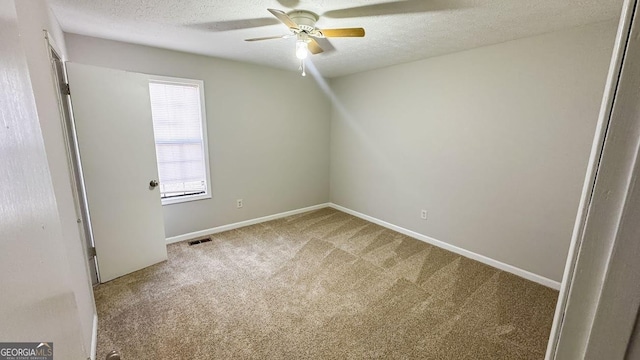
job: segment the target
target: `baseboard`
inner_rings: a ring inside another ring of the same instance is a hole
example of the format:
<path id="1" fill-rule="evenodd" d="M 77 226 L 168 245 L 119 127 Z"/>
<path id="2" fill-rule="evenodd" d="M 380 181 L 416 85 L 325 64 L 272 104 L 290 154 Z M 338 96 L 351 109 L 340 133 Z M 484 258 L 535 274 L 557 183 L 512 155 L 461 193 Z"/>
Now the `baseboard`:
<path id="1" fill-rule="evenodd" d="M 330 203 L 321 204 L 280 213 L 234 223 L 185 234 L 173 237 L 166 238 L 166 243 L 169 244 L 206 236 L 251 225 L 273 220 L 302 213 L 329 207 Z"/>
<path id="2" fill-rule="evenodd" d="M 97 354 L 97 342 L 98 322 L 98 318 L 97 314 L 94 314 L 93 322 L 92 335 L 90 358 L 92 360 L 96 360 Z"/>
<path id="3" fill-rule="evenodd" d="M 560 289 L 561 284 L 558 282 L 533 273 L 519 268 L 473 252 L 413 231 L 358 212 L 330 202 L 328 205 L 333 208 L 387 228 L 403 234 L 455 253 L 480 262 L 526 279 L 556 290 Z"/>

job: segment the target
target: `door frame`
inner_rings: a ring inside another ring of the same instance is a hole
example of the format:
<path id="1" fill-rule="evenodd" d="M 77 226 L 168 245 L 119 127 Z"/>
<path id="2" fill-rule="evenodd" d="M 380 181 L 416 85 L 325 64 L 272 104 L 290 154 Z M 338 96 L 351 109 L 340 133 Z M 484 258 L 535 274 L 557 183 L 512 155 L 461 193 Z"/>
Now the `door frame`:
<path id="1" fill-rule="evenodd" d="M 95 254 L 95 248 L 83 178 L 82 167 L 80 162 L 73 113 L 68 92 L 65 93 L 64 88 L 68 89 L 68 81 L 66 77 L 66 70 L 65 61 L 57 47 L 45 29 L 44 33 L 53 81 L 60 115 L 62 132 L 67 160 L 76 216 L 83 248 L 87 258 L 88 271 L 93 286 L 100 283 Z"/>
<path id="2" fill-rule="evenodd" d="M 604 95 L 566 265 L 552 329 L 545 359 L 624 359 L 629 345 L 640 303 L 640 262 L 636 258 L 640 251 L 640 227 L 637 222 L 640 217 L 640 94 L 640 88 L 636 85 L 640 80 L 640 21 L 638 15 L 638 0 L 625 0 L 623 6 Z"/>

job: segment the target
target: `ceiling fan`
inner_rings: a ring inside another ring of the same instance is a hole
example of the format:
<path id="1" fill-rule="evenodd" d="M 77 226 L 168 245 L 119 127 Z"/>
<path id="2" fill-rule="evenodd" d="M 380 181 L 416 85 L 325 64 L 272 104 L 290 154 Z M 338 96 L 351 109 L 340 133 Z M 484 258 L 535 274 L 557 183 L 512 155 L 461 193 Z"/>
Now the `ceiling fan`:
<path id="1" fill-rule="evenodd" d="M 296 57 L 301 60 L 302 75 L 305 76 L 304 61 L 310 51 L 311 54 L 318 54 L 324 51 L 316 39 L 339 37 L 365 37 L 365 32 L 364 28 L 318 29 L 315 25 L 320 16 L 310 11 L 302 10 L 294 10 L 288 13 L 275 9 L 266 9 L 290 30 L 289 34 L 284 35 L 245 39 L 245 41 L 260 41 L 265 40 L 296 37 Z"/>

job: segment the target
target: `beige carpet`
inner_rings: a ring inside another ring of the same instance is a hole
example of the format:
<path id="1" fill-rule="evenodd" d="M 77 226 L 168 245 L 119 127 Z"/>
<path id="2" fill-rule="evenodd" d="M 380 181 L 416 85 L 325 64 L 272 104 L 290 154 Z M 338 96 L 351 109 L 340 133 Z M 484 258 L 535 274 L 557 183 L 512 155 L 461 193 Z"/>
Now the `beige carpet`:
<path id="1" fill-rule="evenodd" d="M 166 359 L 543 359 L 557 295 L 555 291 L 338 211 L 328 208 L 210 236 L 213 241 L 193 246 L 182 243 L 170 245 L 168 261 L 98 286 L 95 290 L 99 318 L 98 359 L 103 359 L 109 350 L 120 350 L 123 360 Z"/>

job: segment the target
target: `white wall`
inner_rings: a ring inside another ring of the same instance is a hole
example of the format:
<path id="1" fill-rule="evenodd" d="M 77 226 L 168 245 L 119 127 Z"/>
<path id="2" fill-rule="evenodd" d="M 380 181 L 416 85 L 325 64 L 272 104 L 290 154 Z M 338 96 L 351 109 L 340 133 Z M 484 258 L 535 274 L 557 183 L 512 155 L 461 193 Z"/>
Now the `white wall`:
<path id="1" fill-rule="evenodd" d="M 202 56 L 76 35 L 66 34 L 70 61 L 81 63 L 145 73 L 204 80 L 213 194 L 212 199 L 164 206 L 165 230 L 169 237 L 327 202 L 329 198 L 329 155 L 330 105 L 310 76 L 302 77 L 294 71 L 290 72 Z M 244 207 L 236 210 L 236 199 L 244 199 Z"/>
<path id="2" fill-rule="evenodd" d="M 340 205 L 556 281 L 560 282 L 566 257 L 614 40 L 616 23 L 612 21 L 543 35 L 335 79 L 330 84 L 340 104 L 334 104 L 331 133 L 331 201 Z M 428 209 L 428 221 L 420 220 L 420 209 Z"/>
<path id="3" fill-rule="evenodd" d="M 19 21 L 19 28 L 23 46 L 26 56 L 44 142 L 59 215 L 62 228 L 64 250 L 68 254 L 71 282 L 80 314 L 85 345 L 90 347 L 95 307 L 89 274 L 87 268 L 87 260 L 84 241 L 81 237 L 72 192 L 70 176 L 63 136 L 57 94 L 52 75 L 52 68 L 49 61 L 48 48 L 45 42 L 43 30 L 47 30 L 51 39 L 64 59 L 66 55 L 66 48 L 63 34 L 57 21 L 44 1 L 38 0 L 16 1 L 16 9 Z"/>
<path id="4" fill-rule="evenodd" d="M 54 88 L 35 88 L 45 72 L 37 60 L 42 55 L 34 50 L 37 46 L 45 47 L 42 36 L 35 40 L 31 30 L 42 32 L 43 28 L 55 29 L 55 23 L 48 23 L 48 10 L 42 1 L 4 1 L 0 3 L 0 107 L 2 122 L 0 129 L 0 230 L 2 237 L 0 244 L 0 333 L 0 341 L 25 341 L 30 342 L 53 341 L 56 359 L 85 359 L 90 355 L 91 325 L 93 318 L 93 301 L 85 267 L 79 265 L 84 258 L 73 249 L 82 245 L 73 243 L 76 239 L 66 233 L 53 179 L 53 166 L 59 165 L 46 158 L 48 149 L 43 139 L 45 128 L 39 120 L 36 104 L 54 94 Z M 53 116 L 41 121 L 56 120 Z M 49 110 L 57 113 L 57 106 Z"/>

